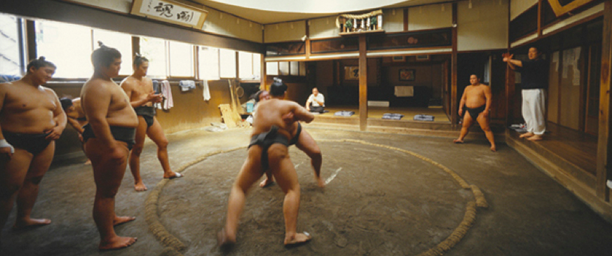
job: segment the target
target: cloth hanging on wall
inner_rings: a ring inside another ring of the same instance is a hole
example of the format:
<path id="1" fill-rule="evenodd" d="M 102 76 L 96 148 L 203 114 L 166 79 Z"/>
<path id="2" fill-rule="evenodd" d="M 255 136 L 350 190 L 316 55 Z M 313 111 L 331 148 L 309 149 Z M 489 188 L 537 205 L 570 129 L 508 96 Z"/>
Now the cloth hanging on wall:
<path id="1" fill-rule="evenodd" d="M 203 97 L 204 101 L 209 101 L 211 98 L 208 82 L 207 80 L 202 80 L 203 90 Z"/>
<path id="2" fill-rule="evenodd" d="M 161 88 L 162 94 L 165 98 L 165 99 L 162 105 L 162 109 L 164 110 L 168 110 L 173 107 L 173 101 L 171 89 L 169 81 L 165 80 L 164 80 L 162 81 L 161 82 Z"/>
<path id="3" fill-rule="evenodd" d="M 195 89 L 195 81 L 191 80 L 183 80 L 179 81 L 179 87 L 180 87 L 182 92 L 187 91 L 189 91 Z"/>

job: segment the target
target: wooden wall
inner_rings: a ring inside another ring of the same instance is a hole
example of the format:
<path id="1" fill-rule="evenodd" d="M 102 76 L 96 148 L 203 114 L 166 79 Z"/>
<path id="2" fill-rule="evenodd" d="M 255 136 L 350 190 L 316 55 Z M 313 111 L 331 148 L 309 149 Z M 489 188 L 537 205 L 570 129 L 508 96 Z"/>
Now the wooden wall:
<path id="1" fill-rule="evenodd" d="M 199 83 L 193 91 L 181 92 L 177 82 L 171 82 L 172 94 L 174 103 L 174 107 L 168 110 L 157 110 L 157 118 L 166 133 L 170 133 L 184 130 L 209 126 L 211 122 L 221 122 L 221 116 L 217 105 L 230 103 L 230 92 L 227 80 L 222 80 L 218 81 L 211 81 L 209 85 L 211 100 L 207 102 L 203 100 L 203 87 Z M 81 148 L 76 131 L 69 124 L 61 138 L 57 141 L 56 152 L 56 156 L 80 154 Z M 75 98 L 79 96 L 83 83 L 54 83 L 46 85 L 55 91 L 59 97 L 70 97 Z M 240 101 L 245 101 L 248 96 L 247 94 Z"/>

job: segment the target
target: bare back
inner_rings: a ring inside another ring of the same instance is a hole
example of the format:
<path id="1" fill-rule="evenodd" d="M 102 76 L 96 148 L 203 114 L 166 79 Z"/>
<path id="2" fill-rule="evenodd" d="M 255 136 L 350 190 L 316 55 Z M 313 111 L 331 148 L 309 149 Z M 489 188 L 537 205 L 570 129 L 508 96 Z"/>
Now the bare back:
<path id="1" fill-rule="evenodd" d="M 0 97 L 2 100 L 0 114 L 0 126 L 3 131 L 32 134 L 40 134 L 55 127 L 57 122 L 54 119 L 55 113 L 59 108 L 57 97 L 51 89 L 41 86 L 34 87 L 20 80 L 10 83 L 0 84 Z"/>
<path id="2" fill-rule="evenodd" d="M 302 120 L 308 122 L 312 121 L 315 116 L 296 103 L 291 101 L 275 99 L 270 99 L 259 103 L 258 105 L 256 117 L 253 122 L 253 128 L 252 135 L 258 134 L 269 131 L 272 126 L 277 126 L 281 129 L 278 131 L 289 139 L 291 139 L 297 128 L 297 123 L 293 122 L 289 125 L 283 120 L 283 116 L 292 112 L 296 120 Z"/>
<path id="3" fill-rule="evenodd" d="M 84 125 L 88 122 L 85 120 L 86 116 L 82 108 L 81 103 L 81 98 L 77 98 L 73 100 L 72 101 L 74 107 L 74 111 L 66 114 L 68 118 L 76 120 L 82 127 Z"/>
<path id="4" fill-rule="evenodd" d="M 488 88 L 487 86 L 482 84 L 477 84 L 479 85 L 470 85 L 465 88 L 464 94 L 466 95 L 465 106 L 471 108 L 476 108 L 482 106 L 486 104 L 486 97 L 485 93 Z"/>
<path id="5" fill-rule="evenodd" d="M 90 110 L 98 109 L 102 112 L 106 112 L 105 116 L 106 120 L 110 126 L 131 127 L 136 127 L 138 124 L 138 119 L 135 112 L 131 106 L 128 98 L 124 91 L 114 82 L 98 78 L 92 78 L 85 83 L 81 92 L 81 107 L 86 114 L 89 121 L 93 118 L 89 116 L 94 112 Z M 90 99 L 93 103 L 87 103 Z"/>
<path id="6" fill-rule="evenodd" d="M 133 76 L 129 76 L 122 81 L 120 86 L 125 92 L 128 95 L 130 102 L 135 102 L 140 101 L 146 99 L 148 95 L 154 92 L 153 87 L 152 80 L 149 78 L 143 77 L 142 80 L 138 79 Z M 152 106 L 152 102 L 147 102 L 141 106 Z"/>

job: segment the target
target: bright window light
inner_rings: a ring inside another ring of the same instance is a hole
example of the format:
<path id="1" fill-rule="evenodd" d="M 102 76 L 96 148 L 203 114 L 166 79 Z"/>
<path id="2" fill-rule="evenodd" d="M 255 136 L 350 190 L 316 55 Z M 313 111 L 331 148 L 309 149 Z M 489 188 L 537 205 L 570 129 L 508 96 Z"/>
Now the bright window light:
<path id="1" fill-rule="evenodd" d="M 254 80 L 261 80 L 261 54 L 253 54 L 253 68 Z"/>
<path id="2" fill-rule="evenodd" d="M 0 76 L 21 76 L 21 73 L 20 66 L 21 68 L 19 41 L 20 41 L 18 30 L 18 18 L 11 15 L 0 14 L 0 34 L 4 36 L 0 36 Z"/>
<path id="3" fill-rule="evenodd" d="M 200 46 L 199 49 L 199 79 L 204 80 L 219 80 L 219 49 L 210 47 Z"/>
<path id="4" fill-rule="evenodd" d="M 92 76 L 93 72 L 93 66 L 90 59 L 92 51 L 92 42 L 91 29 L 87 27 L 56 22 L 46 21 L 35 21 L 37 52 L 38 56 L 43 56 L 49 61 L 55 64 L 57 67 L 54 78 L 87 78 Z"/>
<path id="5" fill-rule="evenodd" d="M 239 78 L 245 80 L 254 80 L 253 69 L 253 53 L 243 52 L 239 51 Z"/>
<path id="6" fill-rule="evenodd" d="M 185 43 L 169 41 L 169 45 L 170 67 L 170 76 L 179 77 L 194 77 L 194 64 L 193 57 L 194 59 L 193 49 L 193 45 Z"/>
<path id="7" fill-rule="evenodd" d="M 122 56 L 122 60 L 121 69 L 119 75 L 123 76 L 127 76 L 133 74 L 133 69 L 132 65 L 133 61 L 132 46 L 132 39 L 131 35 L 120 33 L 103 30 L 94 29 L 93 34 L 94 42 L 93 40 L 94 49 L 98 49 L 98 41 L 101 41 L 105 45 L 116 49 L 120 52 Z"/>
<path id="8" fill-rule="evenodd" d="M 236 51 L 232 50 L 222 49 L 220 49 L 220 74 L 221 78 L 236 78 Z"/>
<path id="9" fill-rule="evenodd" d="M 266 74 L 269 75 L 277 75 L 279 74 L 278 69 L 279 69 L 278 64 L 278 62 L 267 62 L 266 65 Z"/>
<path id="10" fill-rule="evenodd" d="M 145 57 L 149 60 L 149 66 L 147 74 L 148 76 L 156 78 L 167 78 L 167 58 L 166 45 L 165 40 L 145 37 L 140 37 L 140 54 Z"/>

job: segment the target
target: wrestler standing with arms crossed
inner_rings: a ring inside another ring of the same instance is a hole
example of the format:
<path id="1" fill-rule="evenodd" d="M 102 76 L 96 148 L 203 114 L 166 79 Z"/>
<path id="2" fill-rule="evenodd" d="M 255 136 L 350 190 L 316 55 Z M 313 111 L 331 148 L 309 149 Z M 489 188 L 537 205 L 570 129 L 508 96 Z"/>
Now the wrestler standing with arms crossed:
<path id="1" fill-rule="evenodd" d="M 138 119 L 126 94 L 112 79 L 118 75 L 121 63 L 121 53 L 115 49 L 107 47 L 99 43 L 100 47 L 93 52 L 91 57 L 94 68 L 94 74 L 84 85 L 81 92 L 82 107 L 89 123 L 84 127 L 83 136 L 85 153 L 92 163 L 96 192 L 93 211 L 93 217 L 101 237 L 99 248 L 101 250 L 119 249 L 127 247 L 136 242 L 137 238 L 129 237 L 118 237 L 113 226 L 134 220 L 134 217 L 118 217 L 115 213 L 115 197 L 125 173 L 129 151 L 134 142 L 134 137 L 138 123 Z"/>
<path id="2" fill-rule="evenodd" d="M 158 147 L 157 155 L 164 171 L 163 178 L 171 179 L 182 177 L 182 174 L 173 172 L 170 167 L 167 149 L 168 141 L 164 134 L 161 126 L 155 116 L 155 109 L 152 104 L 163 101 L 163 96 L 155 93 L 151 79 L 145 77 L 149 66 L 149 60 L 141 56 L 136 56 L 133 63 L 134 73 L 121 82 L 121 87 L 125 92 L 130 100 L 130 103 L 138 116 L 139 123 L 136 132 L 134 148 L 130 151 L 129 164 L 134 179 L 136 191 L 145 191 L 147 189 L 140 175 L 140 158 L 144 145 L 145 136 L 149 136 Z"/>
<path id="3" fill-rule="evenodd" d="M 14 229 L 51 224 L 51 219 L 32 219 L 30 215 L 38 194 L 40 182 L 50 166 L 54 155 L 55 143 L 65 128 L 66 124 L 66 116 L 63 111 L 57 95 L 51 89 L 41 86 L 51 80 L 56 68 L 53 63 L 46 61 L 43 56 L 27 64 L 27 74 L 19 80 L 10 83 L 0 84 L 0 229 L 4 226 L 16 198 L 17 204 L 17 217 Z"/>

